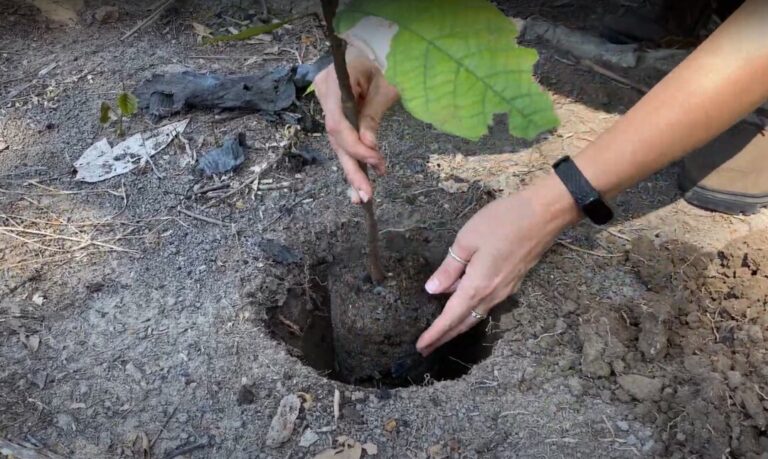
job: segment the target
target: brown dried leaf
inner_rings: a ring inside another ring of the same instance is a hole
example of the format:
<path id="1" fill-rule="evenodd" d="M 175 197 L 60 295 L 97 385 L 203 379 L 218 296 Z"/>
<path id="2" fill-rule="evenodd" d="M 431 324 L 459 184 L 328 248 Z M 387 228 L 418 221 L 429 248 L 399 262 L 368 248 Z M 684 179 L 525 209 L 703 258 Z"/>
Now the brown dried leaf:
<path id="1" fill-rule="evenodd" d="M 385 422 L 384 429 L 385 431 L 390 433 L 394 431 L 397 427 L 397 421 L 394 419 L 389 419 L 389 420 Z"/>

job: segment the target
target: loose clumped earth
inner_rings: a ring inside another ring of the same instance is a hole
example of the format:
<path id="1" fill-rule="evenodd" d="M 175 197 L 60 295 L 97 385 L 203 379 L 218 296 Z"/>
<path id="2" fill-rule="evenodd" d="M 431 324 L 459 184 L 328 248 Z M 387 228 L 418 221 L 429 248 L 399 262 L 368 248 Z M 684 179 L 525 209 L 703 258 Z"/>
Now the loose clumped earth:
<path id="1" fill-rule="evenodd" d="M 450 356 L 466 367 L 443 378 L 419 376 L 410 387 L 396 389 L 372 381 L 358 387 L 337 381 L 331 356 L 306 343 L 327 343 L 329 272 L 352 272 L 347 263 L 364 240 L 362 212 L 348 203 L 344 182 L 320 127 L 321 112 L 310 95 L 280 114 L 191 110 L 169 120 L 191 119 L 185 133 L 143 167 L 95 185 L 73 181 L 72 164 L 87 147 L 104 137 L 115 142 L 114 126 L 99 126 L 99 104 L 168 68 L 231 74 L 254 72 L 318 57 L 326 50 L 317 21 L 309 16 L 252 43 L 201 46 L 192 21 L 222 31 L 261 8 L 259 2 L 182 3 L 126 42 L 119 38 L 148 14 L 151 1 L 117 4 L 118 16 L 105 23 L 90 19 L 73 28 L 50 28 L 26 2 L 0 5 L 0 351 L 0 437 L 18 444 L 40 445 L 65 457 L 167 457 L 188 446 L 190 458 L 304 458 L 341 443 L 364 457 L 421 458 L 591 457 L 768 458 L 768 214 L 733 219 L 696 210 L 679 201 L 673 166 L 621 195 L 616 204 L 619 221 L 608 230 L 582 224 L 567 232 L 531 273 L 512 300 L 499 307 L 478 336 L 480 353 Z M 390 166 L 389 175 L 376 180 L 377 208 L 383 237 L 410 241 L 389 251 L 393 261 L 412 255 L 418 245 L 426 263 L 438 263 L 459 227 L 487 201 L 526 185 L 560 155 L 578 152 L 641 96 L 579 66 L 545 43 L 530 43 L 541 53 L 536 77 L 553 96 L 562 127 L 529 143 L 507 137 L 502 125 L 476 144 L 444 135 L 395 108 L 382 124 L 380 144 Z M 535 15 L 584 30 L 602 12 L 620 9 L 620 2 L 520 2 L 501 4 L 506 14 L 524 17 Z M 194 173 L 194 159 L 242 131 L 249 145 L 244 165 L 234 173 L 207 179 Z M 129 135 L 153 127 L 142 114 L 125 121 Z M 629 72 L 626 76 L 649 85 L 661 75 Z M 276 18 L 292 15 L 285 4 L 270 4 Z M 86 18 L 103 5 L 85 1 Z M 246 181 L 263 168 L 257 182 Z M 413 279 L 415 289 L 427 279 Z"/>

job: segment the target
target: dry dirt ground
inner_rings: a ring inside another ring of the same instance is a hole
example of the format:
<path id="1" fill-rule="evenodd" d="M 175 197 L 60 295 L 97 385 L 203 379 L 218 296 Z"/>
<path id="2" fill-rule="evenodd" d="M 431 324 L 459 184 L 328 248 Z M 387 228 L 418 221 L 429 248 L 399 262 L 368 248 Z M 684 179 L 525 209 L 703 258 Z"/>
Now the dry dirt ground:
<path id="1" fill-rule="evenodd" d="M 125 42 L 119 37 L 148 14 L 149 1 L 117 3 L 119 20 L 62 29 L 48 27 L 29 6 L 0 3 L 0 335 L 0 435 L 9 440 L 42 446 L 67 458 L 168 457 L 192 445 L 191 458 L 311 458 L 343 436 L 377 445 L 377 457 L 706 457 L 768 457 L 768 353 L 768 213 L 742 218 L 717 215 L 692 208 L 679 199 L 674 165 L 617 198 L 618 222 L 605 229 L 582 224 L 567 232 L 527 278 L 516 298 L 495 313 L 483 359 L 461 378 L 395 389 L 350 386 L 329 378 L 319 355 L 301 347 L 301 336 L 324 314 L 323 277 L 353 239 L 363 239 L 360 211 L 348 205 L 342 176 L 322 134 L 292 130 L 286 117 L 192 111 L 174 119 L 191 118 L 184 135 L 193 153 L 202 153 L 233 133 L 245 132 L 250 146 L 245 166 L 222 180 L 241 185 L 256 166 L 276 157 L 260 178 L 261 192 L 249 187 L 211 206 L 215 193 L 194 193 L 215 183 L 195 175 L 187 148 L 177 139 L 146 167 L 92 186 L 74 181 L 72 162 L 90 145 L 103 137 L 115 140 L 114 128 L 99 126 L 98 105 L 170 64 L 226 74 L 242 73 L 316 57 L 324 46 L 315 19 L 307 18 L 274 34 L 273 41 L 205 47 L 198 43 L 191 20 L 220 30 L 259 6 L 257 2 L 185 3 Z M 564 153 L 576 153 L 640 97 L 639 93 L 573 64 L 567 55 L 535 43 L 542 56 L 536 74 L 553 95 L 563 126 L 529 144 L 508 137 L 499 128 L 477 144 L 442 135 L 396 108 L 382 125 L 381 144 L 391 166 L 389 175 L 377 181 L 377 204 L 383 233 L 421 241 L 436 261 L 462 223 L 492 196 L 515 191 Z M 619 2 L 506 2 L 506 13 L 525 17 L 533 13 L 581 27 Z M 266 447 L 266 435 L 281 399 L 295 393 L 304 400 L 292 437 L 277 448 Z M 327 160 L 308 166 L 290 152 L 317 149 Z M 125 124 L 130 134 L 152 127 L 140 114 Z M 317 105 L 310 95 L 298 104 L 319 118 Z M 318 440 L 306 448 L 299 441 L 310 430 Z M 334 421 L 334 391 L 340 393 L 340 418 Z M 209 223 L 180 212 L 180 208 L 222 223 Z M 657 76 L 623 73 L 645 83 Z M 86 1 L 86 13 L 102 5 Z"/>

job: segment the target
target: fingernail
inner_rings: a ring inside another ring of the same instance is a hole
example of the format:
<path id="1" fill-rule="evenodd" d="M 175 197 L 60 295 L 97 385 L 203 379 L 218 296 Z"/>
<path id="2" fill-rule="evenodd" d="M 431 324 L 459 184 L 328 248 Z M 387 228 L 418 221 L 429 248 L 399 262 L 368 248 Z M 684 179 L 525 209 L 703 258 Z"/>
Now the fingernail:
<path id="1" fill-rule="evenodd" d="M 425 288 L 428 293 L 433 294 L 437 293 L 437 292 L 439 288 L 439 282 L 436 278 L 432 278 L 428 280 L 429 281 L 425 284 Z"/>
<path id="2" fill-rule="evenodd" d="M 369 197 L 367 193 L 361 190 L 358 190 L 358 193 L 362 202 L 367 203 L 369 199 Z"/>

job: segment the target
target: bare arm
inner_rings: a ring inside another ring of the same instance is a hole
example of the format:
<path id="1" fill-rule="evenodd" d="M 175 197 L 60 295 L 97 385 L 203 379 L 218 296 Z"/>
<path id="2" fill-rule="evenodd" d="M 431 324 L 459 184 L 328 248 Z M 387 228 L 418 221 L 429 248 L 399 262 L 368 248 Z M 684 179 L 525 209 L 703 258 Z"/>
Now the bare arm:
<path id="1" fill-rule="evenodd" d="M 768 0 L 749 0 L 690 56 L 657 85 L 623 117 L 578 155 L 575 161 L 594 186 L 606 196 L 612 197 L 693 150 L 703 145 L 733 125 L 768 99 Z M 572 206 L 569 213 L 574 220 L 580 217 Z M 555 177 L 547 177 L 543 183 L 559 182 Z M 565 195 L 559 198 L 568 203 Z"/>
<path id="2" fill-rule="evenodd" d="M 575 161 L 586 177 L 604 196 L 612 197 L 715 137 L 768 99 L 768 0 L 749 0 L 706 41 L 615 124 L 575 157 Z M 466 267 L 448 256 L 425 286 L 430 293 L 443 293 L 455 289 L 442 314 L 420 338 L 416 347 L 426 355 L 443 343 L 478 323 L 470 314 L 472 310 L 484 314 L 516 289 L 529 269 L 536 263 L 562 230 L 582 218 L 572 198 L 558 178 L 552 173 L 517 194 L 496 200 L 476 214 L 459 232 L 453 246 L 454 252 L 469 263 Z"/>

